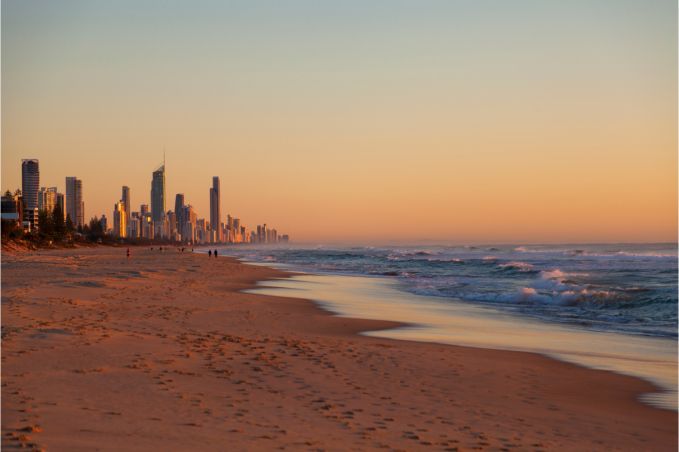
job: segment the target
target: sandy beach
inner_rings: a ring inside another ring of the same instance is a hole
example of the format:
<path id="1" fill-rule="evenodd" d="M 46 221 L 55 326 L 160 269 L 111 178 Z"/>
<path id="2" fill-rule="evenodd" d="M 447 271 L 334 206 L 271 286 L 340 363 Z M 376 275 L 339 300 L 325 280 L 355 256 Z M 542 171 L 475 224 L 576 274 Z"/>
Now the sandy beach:
<path id="1" fill-rule="evenodd" d="M 635 378 L 580 367 L 535 354 L 422 343 L 363 336 L 358 332 L 395 327 L 395 323 L 334 317 L 308 301 L 241 292 L 261 280 L 287 276 L 283 272 L 265 267 L 246 265 L 222 256 L 217 259 L 169 248 L 164 251 L 134 248 L 128 260 L 124 248 L 103 247 L 2 254 L 2 447 L 67 451 L 90 450 L 361 450 L 381 448 L 399 450 L 631 450 L 668 451 L 677 449 L 677 412 L 647 406 L 637 401 L 640 394 L 654 391 L 652 384 Z"/>

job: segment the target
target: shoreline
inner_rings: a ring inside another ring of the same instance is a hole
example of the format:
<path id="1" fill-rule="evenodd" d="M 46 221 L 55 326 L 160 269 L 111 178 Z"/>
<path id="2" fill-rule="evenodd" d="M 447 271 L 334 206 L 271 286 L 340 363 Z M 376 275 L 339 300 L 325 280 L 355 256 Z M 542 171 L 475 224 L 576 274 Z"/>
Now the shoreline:
<path id="1" fill-rule="evenodd" d="M 667 338 L 626 335 L 615 332 L 591 331 L 509 314 L 460 300 L 450 300 L 413 294 L 403 290 L 399 283 L 377 276 L 342 275 L 295 271 L 287 280 L 260 281 L 255 289 L 248 291 L 265 295 L 309 298 L 320 308 L 334 315 L 400 322 L 401 326 L 392 329 L 362 332 L 368 336 L 498 350 L 519 351 L 536 354 L 596 370 L 603 370 L 643 379 L 656 387 L 657 391 L 640 395 L 640 401 L 655 407 L 677 411 L 677 380 L 676 343 Z M 287 265 L 276 265 L 272 267 L 288 272 Z M 265 263 L 242 261 L 247 264 L 266 265 Z M 538 344 L 535 336 L 541 336 Z"/>
<path id="2" fill-rule="evenodd" d="M 676 413 L 645 406 L 635 398 L 654 385 L 636 378 L 581 367 L 536 354 L 378 338 L 357 333 L 395 327 L 396 323 L 334 316 L 308 300 L 241 293 L 263 280 L 286 276 L 280 270 L 244 264 L 226 256 L 213 261 L 200 254 L 135 250 L 131 261 L 124 260 L 118 248 L 28 252 L 18 256 L 3 254 L 3 448 L 21 444 L 79 450 L 93 447 L 140 449 L 158 447 L 218 449 L 225 442 L 236 448 L 269 448 L 277 444 L 297 448 L 472 448 L 508 449 L 599 448 L 676 450 Z"/>

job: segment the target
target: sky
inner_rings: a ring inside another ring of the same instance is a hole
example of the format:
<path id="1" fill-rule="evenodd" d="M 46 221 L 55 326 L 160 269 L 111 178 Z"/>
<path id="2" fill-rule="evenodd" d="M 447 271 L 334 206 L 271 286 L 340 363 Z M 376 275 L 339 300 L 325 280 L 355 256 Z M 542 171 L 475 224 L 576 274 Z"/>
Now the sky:
<path id="1" fill-rule="evenodd" d="M 228 212 L 250 227 L 265 222 L 301 242 L 387 242 L 508 243 L 661 242 L 677 240 L 677 5 L 675 1 L 623 0 L 496 0 L 252 1 L 2 0 L 2 190 L 21 187 L 20 159 L 39 158 L 42 185 L 64 188 L 66 175 L 82 178 L 86 218 L 111 213 L 124 185 L 130 186 L 133 207 L 150 202 L 151 172 L 167 157 L 167 209 L 173 209 L 175 193 L 183 193 L 200 217 L 209 217 L 209 191 L 212 176 L 221 176 L 223 216 Z"/>

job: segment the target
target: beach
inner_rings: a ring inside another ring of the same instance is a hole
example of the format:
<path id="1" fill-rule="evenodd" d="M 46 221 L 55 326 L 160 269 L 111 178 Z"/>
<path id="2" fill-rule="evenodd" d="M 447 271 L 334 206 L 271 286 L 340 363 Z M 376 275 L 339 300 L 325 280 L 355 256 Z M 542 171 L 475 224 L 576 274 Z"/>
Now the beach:
<path id="1" fill-rule="evenodd" d="M 2 254 L 2 447 L 56 450 L 268 450 L 278 448 L 309 450 L 422 449 L 445 450 L 677 450 L 677 411 L 654 408 L 639 402 L 639 395 L 657 390 L 651 383 L 636 378 L 574 365 L 533 353 L 467 347 L 366 336 L 358 333 L 398 327 L 398 323 L 333 316 L 308 300 L 244 292 L 260 281 L 288 277 L 284 271 L 167 248 L 133 248 L 128 260 L 124 248 L 100 247 Z"/>

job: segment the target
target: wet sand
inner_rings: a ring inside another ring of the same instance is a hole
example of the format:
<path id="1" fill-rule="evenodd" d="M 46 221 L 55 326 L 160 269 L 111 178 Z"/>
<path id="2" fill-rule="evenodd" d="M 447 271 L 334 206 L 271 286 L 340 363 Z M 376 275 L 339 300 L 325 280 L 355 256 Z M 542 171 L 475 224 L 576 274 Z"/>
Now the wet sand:
<path id="1" fill-rule="evenodd" d="M 260 282 L 250 292 L 267 295 L 305 298 L 313 300 L 324 309 L 341 316 L 409 323 L 408 327 L 365 332 L 372 336 L 403 340 L 468 346 L 488 349 L 522 351 L 536 353 L 590 368 L 607 370 L 644 379 L 660 386 L 663 392 L 642 394 L 643 401 L 662 408 L 677 410 L 677 338 L 652 337 L 605 332 L 536 320 L 529 317 L 495 310 L 491 306 L 440 297 L 423 296 L 410 293 L 400 283 L 386 277 L 315 274 L 296 274 L 288 278 Z"/>
<path id="2" fill-rule="evenodd" d="M 637 396 L 655 390 L 651 384 L 635 378 L 580 367 L 534 354 L 412 342 L 356 335 L 361 331 L 394 328 L 395 323 L 334 317 L 305 300 L 241 293 L 257 281 L 286 276 L 278 270 L 170 250 L 132 249 L 132 259 L 125 259 L 125 248 L 101 248 L 2 254 L 2 447 L 6 450 L 22 447 L 52 450 L 268 450 L 276 448 L 326 450 L 368 449 L 503 450 L 677 450 L 677 412 L 642 405 Z"/>

